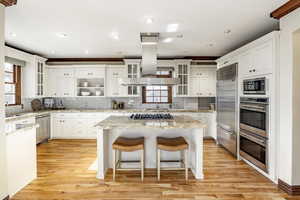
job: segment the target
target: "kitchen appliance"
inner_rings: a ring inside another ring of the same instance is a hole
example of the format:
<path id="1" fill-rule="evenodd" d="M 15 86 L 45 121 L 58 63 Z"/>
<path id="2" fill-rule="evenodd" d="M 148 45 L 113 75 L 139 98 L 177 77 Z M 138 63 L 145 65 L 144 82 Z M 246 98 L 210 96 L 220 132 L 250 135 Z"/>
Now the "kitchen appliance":
<path id="1" fill-rule="evenodd" d="M 240 99 L 240 156 L 249 161 L 259 168 L 268 173 L 268 136 L 269 138 L 268 131 L 268 119 L 269 111 L 268 113 L 269 99 L 267 98 L 244 98 L 244 97 Z"/>
<path id="2" fill-rule="evenodd" d="M 245 159 L 252 163 L 259 168 L 266 172 L 268 172 L 268 139 L 244 130 L 240 130 L 240 156 Z"/>
<path id="3" fill-rule="evenodd" d="M 228 66 L 221 68 L 217 71 L 217 97 L 216 101 L 217 115 L 217 140 L 218 144 L 222 146 L 231 153 L 235 156 L 237 155 L 237 138 L 238 116 L 238 85 L 237 70 L 238 64 L 233 64 Z"/>
<path id="4" fill-rule="evenodd" d="M 246 95 L 265 95 L 266 93 L 266 79 L 264 76 L 263 78 L 249 79 L 244 80 L 243 83 L 243 94 Z"/>
<path id="5" fill-rule="evenodd" d="M 47 141 L 50 137 L 50 114 L 44 114 L 36 116 L 36 123 L 40 125 L 39 126 L 37 129 L 36 136 L 36 143 L 38 144 Z"/>
<path id="6" fill-rule="evenodd" d="M 268 110 L 269 102 L 268 98 L 241 98 L 240 101 L 240 129 L 246 130 L 261 136 L 264 137 L 268 137 L 267 131 L 268 129 Z"/>
<path id="7" fill-rule="evenodd" d="M 171 120 L 175 118 L 169 113 L 165 114 L 166 113 L 158 113 L 156 114 L 132 114 L 130 117 L 130 119 L 135 120 Z"/>
<path id="8" fill-rule="evenodd" d="M 45 109 L 53 109 L 55 105 L 55 100 L 52 98 L 43 98 L 43 105 Z"/>
<path id="9" fill-rule="evenodd" d="M 130 86 L 134 85 L 136 86 L 157 85 L 166 85 L 170 86 L 180 84 L 180 79 L 178 78 L 158 78 L 157 75 L 158 68 L 157 63 L 157 48 L 158 44 L 161 39 L 160 37 L 160 33 L 153 33 L 149 32 L 151 33 L 140 33 L 141 42 L 142 46 L 142 61 L 141 65 L 142 69 L 141 78 L 122 78 L 120 79 L 120 83 L 125 86 Z M 174 71 L 174 68 L 169 68 L 169 70 Z"/>

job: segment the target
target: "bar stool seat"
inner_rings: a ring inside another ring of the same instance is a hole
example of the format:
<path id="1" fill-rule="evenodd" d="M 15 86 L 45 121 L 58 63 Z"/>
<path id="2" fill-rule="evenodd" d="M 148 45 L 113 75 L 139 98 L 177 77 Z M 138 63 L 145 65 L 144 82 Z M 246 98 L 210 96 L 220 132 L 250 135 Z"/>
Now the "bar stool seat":
<path id="1" fill-rule="evenodd" d="M 113 152 L 113 179 L 115 182 L 116 171 L 119 170 L 141 170 L 141 179 L 143 182 L 144 176 L 144 137 L 136 138 L 132 138 L 118 137 L 114 143 L 112 144 Z M 121 157 L 121 153 L 124 152 L 132 152 L 135 151 L 141 151 L 140 157 L 140 161 L 123 161 Z M 140 163 L 141 167 L 136 169 L 121 168 L 121 163 L 133 163 L 136 162 Z"/>
<path id="2" fill-rule="evenodd" d="M 143 137 L 139 138 L 129 138 L 119 137 L 113 144 L 113 149 L 129 152 L 134 151 L 140 150 L 144 149 L 144 139 Z"/>
<path id="3" fill-rule="evenodd" d="M 160 150 L 171 151 L 179 151 L 184 150 L 188 148 L 188 143 L 186 141 L 183 137 L 172 138 L 168 138 L 158 137 L 157 140 L 157 146 Z"/>
<path id="4" fill-rule="evenodd" d="M 185 178 L 187 182 L 188 180 L 188 159 L 189 155 L 188 152 L 189 146 L 184 137 L 168 138 L 161 137 L 157 137 L 157 172 L 158 180 L 160 180 L 160 173 L 161 169 L 168 170 L 185 170 Z M 181 158 L 180 160 L 170 161 L 162 161 L 160 157 L 161 151 L 160 153 L 161 150 L 166 151 L 180 151 L 181 153 Z M 176 168 L 161 168 L 161 162 L 180 162 L 182 167 Z"/>

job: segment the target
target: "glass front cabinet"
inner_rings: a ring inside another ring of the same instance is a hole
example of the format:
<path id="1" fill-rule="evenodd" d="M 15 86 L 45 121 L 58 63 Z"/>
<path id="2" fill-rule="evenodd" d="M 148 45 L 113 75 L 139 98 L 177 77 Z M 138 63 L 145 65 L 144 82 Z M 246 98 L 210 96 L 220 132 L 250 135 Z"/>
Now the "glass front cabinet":
<path id="1" fill-rule="evenodd" d="M 136 61 L 125 60 L 126 67 L 127 71 L 127 78 L 131 78 L 133 79 L 140 78 L 140 61 L 134 60 Z M 133 86 L 127 86 L 127 95 L 130 96 L 138 96 L 140 93 L 140 88 L 137 86 L 131 85 Z"/>
<path id="2" fill-rule="evenodd" d="M 177 61 L 176 64 L 176 72 L 175 76 L 180 79 L 180 83 L 176 86 L 176 93 L 175 91 L 176 96 L 188 96 L 189 94 L 189 80 L 190 66 L 190 62 L 192 61 L 188 60 L 190 61 Z"/>

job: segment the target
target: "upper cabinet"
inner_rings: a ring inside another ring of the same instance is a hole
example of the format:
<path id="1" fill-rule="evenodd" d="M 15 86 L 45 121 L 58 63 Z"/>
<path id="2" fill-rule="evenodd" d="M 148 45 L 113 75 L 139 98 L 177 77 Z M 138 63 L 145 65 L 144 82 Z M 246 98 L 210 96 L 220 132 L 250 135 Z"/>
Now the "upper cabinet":
<path id="1" fill-rule="evenodd" d="M 48 74 L 48 78 L 47 96 L 52 97 L 74 97 L 75 95 L 75 88 L 74 69 L 72 68 L 63 68 L 59 66 L 56 68 L 52 68 L 52 67 L 47 69 Z"/>
<path id="2" fill-rule="evenodd" d="M 276 68 L 277 61 L 278 58 L 277 53 L 279 49 L 279 31 L 274 31 L 234 51 L 219 59 L 218 60 L 218 68 L 220 68 L 234 63 L 238 63 L 239 78 L 242 79 L 244 78 L 259 77 L 274 73 Z"/>
<path id="3" fill-rule="evenodd" d="M 135 78 L 140 78 L 140 61 L 138 60 L 125 60 L 126 71 L 127 71 L 126 77 L 128 78 L 137 79 Z M 139 96 L 140 92 L 140 87 L 131 85 L 133 86 L 127 86 L 127 95 L 130 96 Z"/>
<path id="4" fill-rule="evenodd" d="M 194 97 L 212 97 L 216 96 L 216 67 L 198 67 L 200 66 L 194 67 L 194 66 L 190 68 L 191 75 L 190 76 L 189 95 L 189 96 Z"/>
<path id="5" fill-rule="evenodd" d="M 115 65 L 111 65 L 113 66 L 108 66 L 107 71 L 107 96 L 114 97 L 123 97 L 127 96 L 127 87 L 120 84 L 120 79 L 122 78 L 126 78 L 126 70 L 125 66 L 121 65 L 117 66 Z"/>
<path id="6" fill-rule="evenodd" d="M 176 86 L 175 94 L 180 97 L 180 96 L 184 97 L 189 95 L 189 82 L 190 66 L 191 60 L 183 61 L 185 60 L 181 60 L 176 62 L 175 73 L 175 77 L 180 79 L 180 83 L 177 85 Z"/>
<path id="7" fill-rule="evenodd" d="M 26 63 L 26 66 L 22 69 L 23 77 L 22 75 L 23 83 L 23 91 L 24 91 L 23 95 L 26 97 L 32 98 L 41 97 L 45 96 L 46 80 L 46 65 L 45 63 L 46 59 L 38 56 L 34 56 L 32 62 L 28 63 Z"/>
<path id="8" fill-rule="evenodd" d="M 92 65 L 90 66 L 86 66 L 83 68 L 79 68 L 81 67 L 75 69 L 75 77 L 78 78 L 97 78 L 101 77 L 101 78 L 105 77 L 105 65 L 95 66 L 96 65 Z"/>
<path id="9" fill-rule="evenodd" d="M 241 78 L 242 77 L 257 76 L 270 74 L 272 73 L 273 65 L 273 44 L 272 40 L 270 40 L 240 55 L 239 62 L 239 66 Z"/>

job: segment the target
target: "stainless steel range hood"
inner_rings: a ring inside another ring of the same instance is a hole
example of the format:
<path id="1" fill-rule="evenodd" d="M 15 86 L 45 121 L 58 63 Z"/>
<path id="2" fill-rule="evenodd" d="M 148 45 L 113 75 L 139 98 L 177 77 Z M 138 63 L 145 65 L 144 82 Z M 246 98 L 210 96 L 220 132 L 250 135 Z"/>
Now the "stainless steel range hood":
<path id="1" fill-rule="evenodd" d="M 166 85 L 170 86 L 172 85 L 176 85 L 180 83 L 180 80 L 176 78 L 157 78 L 157 47 L 159 40 L 159 33 L 141 33 L 140 38 L 141 36 L 142 52 L 142 63 L 141 61 L 142 73 L 141 78 L 132 79 L 130 78 L 121 79 L 120 81 L 122 85 L 135 85 L 139 86 L 154 85 Z"/>

